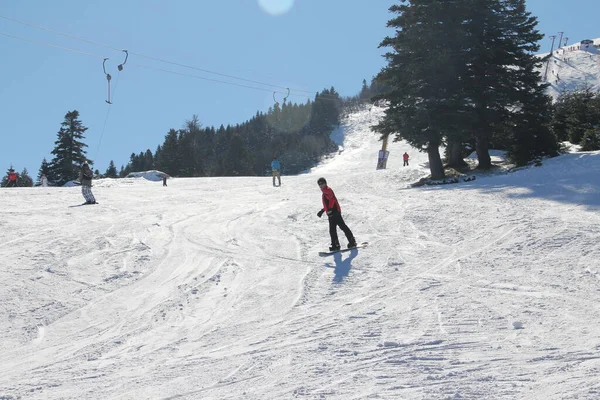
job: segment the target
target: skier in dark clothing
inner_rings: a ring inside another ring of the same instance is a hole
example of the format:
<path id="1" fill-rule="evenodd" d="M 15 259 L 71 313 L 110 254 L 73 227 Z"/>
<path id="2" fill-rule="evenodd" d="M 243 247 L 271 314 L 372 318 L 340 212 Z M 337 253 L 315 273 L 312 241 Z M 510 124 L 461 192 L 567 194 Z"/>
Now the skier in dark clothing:
<path id="1" fill-rule="evenodd" d="M 352 248 L 357 246 L 356 241 L 349 227 L 345 223 L 342 217 L 340 205 L 332 189 L 328 187 L 325 178 L 321 177 L 317 182 L 322 192 L 322 196 L 323 208 L 316 214 L 320 218 L 325 213 L 327 213 L 329 221 L 329 230 L 331 238 L 331 242 L 330 251 L 335 251 L 341 249 L 337 233 L 337 227 L 339 226 L 344 233 L 348 241 L 348 248 Z"/>
<path id="2" fill-rule="evenodd" d="M 92 185 L 93 173 L 87 162 L 82 165 L 80 176 L 80 181 L 82 189 L 82 193 L 86 201 L 85 204 L 96 204 L 95 198 L 91 190 Z"/>

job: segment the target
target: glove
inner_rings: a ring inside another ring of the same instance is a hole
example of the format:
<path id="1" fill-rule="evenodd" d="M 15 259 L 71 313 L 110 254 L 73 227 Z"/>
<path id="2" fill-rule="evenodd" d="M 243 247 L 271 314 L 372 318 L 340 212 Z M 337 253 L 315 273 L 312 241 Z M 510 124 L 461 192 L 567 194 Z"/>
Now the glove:
<path id="1" fill-rule="evenodd" d="M 322 208 L 317 214 L 318 217 L 321 218 L 323 213 L 324 213 L 324 211 Z"/>
<path id="2" fill-rule="evenodd" d="M 328 216 L 330 216 L 335 212 L 332 210 L 328 210 L 327 213 Z"/>

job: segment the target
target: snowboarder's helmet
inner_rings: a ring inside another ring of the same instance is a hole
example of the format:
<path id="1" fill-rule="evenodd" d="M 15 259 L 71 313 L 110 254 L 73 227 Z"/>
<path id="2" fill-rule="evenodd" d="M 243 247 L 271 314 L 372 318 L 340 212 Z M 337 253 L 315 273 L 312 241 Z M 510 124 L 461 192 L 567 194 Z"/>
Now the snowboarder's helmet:
<path id="1" fill-rule="evenodd" d="M 317 185 L 325 184 L 326 186 L 327 182 L 326 179 L 322 177 L 320 178 L 319 178 L 317 182 L 319 184 Z"/>

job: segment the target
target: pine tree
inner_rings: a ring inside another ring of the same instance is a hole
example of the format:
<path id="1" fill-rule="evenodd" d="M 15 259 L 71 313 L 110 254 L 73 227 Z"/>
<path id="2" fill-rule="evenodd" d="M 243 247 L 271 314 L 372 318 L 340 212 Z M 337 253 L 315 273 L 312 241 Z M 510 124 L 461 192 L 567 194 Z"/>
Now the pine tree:
<path id="1" fill-rule="evenodd" d="M 522 163 L 523 157 L 529 157 L 535 154 L 552 153 L 556 147 L 552 136 L 546 128 L 536 133 L 535 126 L 541 124 L 547 124 L 549 114 L 547 97 L 544 93 L 546 86 L 540 82 L 540 76 L 536 69 L 541 61 L 533 54 L 540 49 L 537 43 L 544 37 L 535 28 L 538 22 L 526 9 L 524 0 L 463 0 L 469 5 L 465 28 L 468 33 L 468 46 L 473 49 L 465 60 L 470 67 L 469 75 L 465 81 L 467 97 L 471 99 L 473 106 L 469 113 L 470 119 L 474 123 L 471 130 L 476 138 L 476 148 L 480 169 L 487 169 L 491 167 L 491 159 L 489 153 L 490 140 L 496 135 L 512 135 L 512 154 L 521 154 L 517 157 Z M 538 149 L 533 136 L 543 136 Z"/>
<path id="2" fill-rule="evenodd" d="M 50 173 L 50 165 L 47 161 L 45 157 L 42 162 L 38 173 L 37 180 L 40 181 L 41 181 L 41 179 L 42 175 L 46 175 L 47 178 Z"/>
<path id="3" fill-rule="evenodd" d="M 157 152 L 156 160 L 157 168 L 171 176 L 179 176 L 178 172 L 180 164 L 179 147 L 179 135 L 177 131 L 171 128 L 165 138 L 164 144 L 162 145 L 160 153 Z"/>
<path id="4" fill-rule="evenodd" d="M 109 165 L 105 173 L 105 177 L 108 178 L 116 178 L 118 177 L 117 170 L 113 161 L 112 159 L 109 163 Z"/>
<path id="5" fill-rule="evenodd" d="M 11 164 L 6 173 L 3 177 L 1 183 L 1 187 L 6 187 L 8 183 L 8 177 L 10 173 L 14 172 L 14 168 L 12 164 Z"/>
<path id="6" fill-rule="evenodd" d="M 600 126 L 600 95 L 589 87 L 586 87 L 582 89 L 564 93 L 560 96 L 557 102 L 554 106 L 554 111 L 551 125 L 554 133 L 563 141 L 567 140 L 575 144 L 580 144 L 586 131 L 593 130 Z"/>
<path id="7" fill-rule="evenodd" d="M 55 149 L 51 152 L 54 156 L 50 165 L 48 178 L 60 186 L 71 180 L 77 179 L 82 164 L 87 161 L 85 147 L 88 147 L 83 141 L 85 132 L 88 128 L 84 126 L 79 119 L 79 112 L 75 110 L 67 113 L 59 131 L 55 143 Z"/>
<path id="8" fill-rule="evenodd" d="M 33 180 L 29 175 L 27 168 L 24 168 L 22 172 L 19 174 L 17 182 L 17 186 L 22 187 L 32 187 L 33 185 Z"/>
<path id="9" fill-rule="evenodd" d="M 581 151 L 595 151 L 600 150 L 600 127 L 586 130 L 581 141 Z"/>
<path id="10" fill-rule="evenodd" d="M 364 100 L 369 100 L 371 96 L 371 92 L 366 80 L 367 79 L 363 79 L 362 84 L 361 90 L 359 94 L 359 99 Z"/>
<path id="11" fill-rule="evenodd" d="M 228 167 L 231 168 L 224 173 L 228 176 L 252 176 L 254 174 L 251 168 L 252 164 L 252 160 L 242 137 L 238 134 L 234 134 L 231 139 L 228 151 L 227 158 L 229 161 Z"/>
<path id="12" fill-rule="evenodd" d="M 535 28 L 538 20 L 526 11 L 524 1 L 518 0 L 507 0 L 507 17 L 512 27 L 513 41 L 513 47 L 509 49 L 509 53 L 518 55 L 509 71 L 511 75 L 511 99 L 513 103 L 510 122 L 512 129 L 512 145 L 509 151 L 510 157 L 519 165 L 523 165 L 532 160 L 545 156 L 558 156 L 558 142 L 550 127 L 552 110 L 551 99 L 545 92 L 548 84 L 542 82 L 539 70 L 541 63 L 540 59 L 533 54 L 539 50 L 538 41 L 543 37 Z"/>
<path id="13" fill-rule="evenodd" d="M 432 179 L 442 179 L 445 175 L 438 148 L 444 143 L 445 135 L 452 136 L 462 135 L 466 121 L 464 117 L 465 97 L 462 83 L 466 73 L 464 59 L 463 20 L 464 10 L 460 1 L 447 1 L 415 0 L 406 5 L 394 5 L 389 10 L 399 15 L 389 21 L 387 26 L 396 29 L 396 37 L 386 37 L 379 46 L 393 49 L 385 55 L 388 63 L 376 79 L 391 89 L 375 98 L 379 100 L 385 100 L 389 105 L 381 122 L 373 128 L 384 136 L 395 135 L 394 141 L 404 139 L 414 147 L 428 153 L 431 175 Z"/>

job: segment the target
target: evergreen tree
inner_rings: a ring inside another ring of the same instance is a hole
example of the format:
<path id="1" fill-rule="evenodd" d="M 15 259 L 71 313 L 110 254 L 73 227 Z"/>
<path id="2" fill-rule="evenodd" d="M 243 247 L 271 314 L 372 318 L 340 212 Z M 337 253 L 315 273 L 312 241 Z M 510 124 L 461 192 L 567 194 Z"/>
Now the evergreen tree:
<path id="1" fill-rule="evenodd" d="M 193 115 L 191 120 L 186 121 L 184 129 L 180 131 L 179 142 L 181 164 L 177 167 L 179 168 L 178 174 L 182 176 L 201 176 L 203 172 L 203 162 L 201 156 L 201 124 L 197 115 Z"/>
<path id="2" fill-rule="evenodd" d="M 362 84 L 361 90 L 359 94 L 359 99 L 363 100 L 367 100 L 370 99 L 371 95 L 371 91 L 369 85 L 368 87 L 366 79 L 363 79 Z"/>
<path id="3" fill-rule="evenodd" d="M 6 187 L 8 183 L 8 177 L 11 172 L 14 172 L 14 168 L 12 163 L 3 177 L 1 183 L 1 187 Z"/>
<path id="4" fill-rule="evenodd" d="M 117 170 L 113 161 L 114 160 L 111 160 L 107 169 L 105 173 L 105 177 L 110 178 L 116 178 L 118 177 Z"/>
<path id="5" fill-rule="evenodd" d="M 389 10 L 399 15 L 389 21 L 387 26 L 396 29 L 396 37 L 386 37 L 379 46 L 393 49 L 385 55 L 388 64 L 378 76 L 378 80 L 389 86 L 391 90 L 375 97 L 379 100 L 385 100 L 389 105 L 381 122 L 373 128 L 384 136 L 395 135 L 394 141 L 404 139 L 414 147 L 428 154 L 431 176 L 434 180 L 444 178 L 445 174 L 438 148 L 444 143 L 444 135 L 459 136 L 465 130 L 461 127 L 467 122 L 464 117 L 465 97 L 462 83 L 466 73 L 464 61 L 463 35 L 464 7 L 461 1 L 447 1 L 415 0 L 406 5 L 394 5 Z"/>
<path id="6" fill-rule="evenodd" d="M 50 165 L 47 161 L 45 157 L 42 162 L 38 173 L 37 180 L 40 181 L 41 181 L 41 179 L 42 175 L 46 175 L 46 177 L 48 177 L 50 173 Z"/>
<path id="7" fill-rule="evenodd" d="M 595 151 L 600 150 L 600 127 L 593 129 L 588 129 L 584 134 L 581 143 L 581 151 Z"/>
<path id="8" fill-rule="evenodd" d="M 556 150 L 556 141 L 547 129 L 547 124 L 549 113 L 548 100 L 545 94 L 546 84 L 542 84 L 540 76 L 536 69 L 542 61 L 533 54 L 540 49 L 538 43 L 544 36 L 535 29 L 539 21 L 527 11 L 523 0 L 464 0 L 469 4 L 466 25 L 468 46 L 472 48 L 466 61 L 470 68 L 469 75 L 465 81 L 468 98 L 472 99 L 472 107 L 469 120 L 475 121 L 472 130 L 476 139 L 476 148 L 480 168 L 487 169 L 491 167 L 491 159 L 489 155 L 489 145 L 494 135 L 508 135 L 512 137 L 512 152 L 521 163 L 527 158 L 542 154 L 550 154 Z M 536 125 L 543 128 L 539 131 L 535 130 Z"/>
<path id="9" fill-rule="evenodd" d="M 60 186 L 71 180 L 77 179 L 82 164 L 87 161 L 85 147 L 88 147 L 83 141 L 85 132 L 88 128 L 84 126 L 79 119 L 79 112 L 75 110 L 67 113 L 59 131 L 55 143 L 55 148 L 51 152 L 54 156 L 50 165 L 48 178 Z"/>
<path id="10" fill-rule="evenodd" d="M 179 135 L 177 131 L 173 129 L 171 129 L 166 136 L 160 152 L 156 156 L 156 160 L 157 168 L 171 176 L 179 176 L 178 172 L 180 164 L 179 147 L 178 143 L 179 139 Z"/>
<path id="11" fill-rule="evenodd" d="M 553 131 L 560 140 L 565 141 L 569 141 L 575 144 L 580 144 L 586 132 L 594 129 L 600 126 L 600 94 L 585 86 L 585 88 L 561 94 L 554 106 L 554 111 L 551 124 Z"/>
<path id="12" fill-rule="evenodd" d="M 145 170 L 150 170 L 154 169 L 154 158 L 152 153 L 150 149 L 147 149 L 145 153 L 144 154 L 144 162 Z"/>
<path id="13" fill-rule="evenodd" d="M 228 166 L 229 168 L 225 171 L 225 175 L 232 176 L 250 176 L 254 175 L 251 167 L 252 165 L 252 160 L 242 137 L 238 134 L 234 134 L 231 139 L 227 154 Z"/>
<path id="14" fill-rule="evenodd" d="M 127 175 L 125 171 L 125 168 L 122 164 L 120 169 L 119 176 L 119 177 L 123 178 Z"/>
<path id="15" fill-rule="evenodd" d="M 22 172 L 19 175 L 17 181 L 17 186 L 22 187 L 32 187 L 33 185 L 33 180 L 29 175 L 27 168 L 24 168 Z"/>

